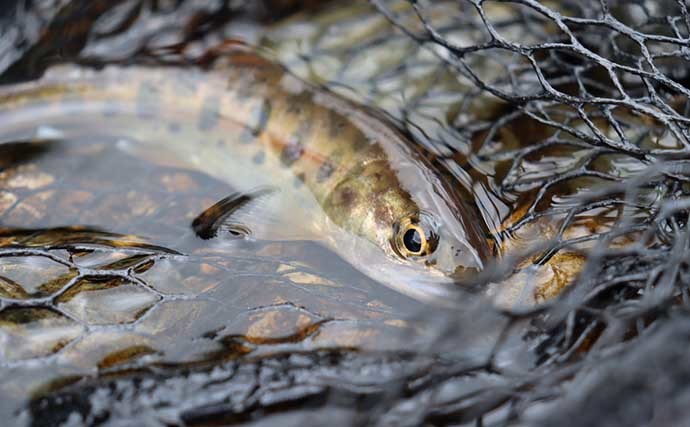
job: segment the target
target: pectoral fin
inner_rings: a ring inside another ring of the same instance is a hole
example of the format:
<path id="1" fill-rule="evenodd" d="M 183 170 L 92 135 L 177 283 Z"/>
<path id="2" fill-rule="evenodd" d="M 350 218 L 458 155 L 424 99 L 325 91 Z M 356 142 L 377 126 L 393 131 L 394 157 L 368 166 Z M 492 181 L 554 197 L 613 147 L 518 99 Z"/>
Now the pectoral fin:
<path id="1" fill-rule="evenodd" d="M 262 188 L 249 192 L 234 193 L 224 198 L 207 209 L 194 219 L 191 225 L 197 236 L 205 240 L 219 236 L 224 232 L 236 237 L 250 237 L 263 240 L 317 240 L 307 213 L 277 189 L 271 188 Z"/>

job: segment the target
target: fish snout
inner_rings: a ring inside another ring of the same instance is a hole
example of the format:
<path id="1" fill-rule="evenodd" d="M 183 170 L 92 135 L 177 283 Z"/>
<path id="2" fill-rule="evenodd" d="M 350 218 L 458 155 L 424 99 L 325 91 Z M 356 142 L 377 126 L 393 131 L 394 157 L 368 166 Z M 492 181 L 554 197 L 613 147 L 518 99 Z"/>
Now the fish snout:
<path id="1" fill-rule="evenodd" d="M 454 244 L 440 244 L 433 255 L 426 264 L 433 269 L 440 271 L 445 275 L 452 279 L 459 280 L 478 273 L 484 266 L 476 250 L 460 243 Z"/>

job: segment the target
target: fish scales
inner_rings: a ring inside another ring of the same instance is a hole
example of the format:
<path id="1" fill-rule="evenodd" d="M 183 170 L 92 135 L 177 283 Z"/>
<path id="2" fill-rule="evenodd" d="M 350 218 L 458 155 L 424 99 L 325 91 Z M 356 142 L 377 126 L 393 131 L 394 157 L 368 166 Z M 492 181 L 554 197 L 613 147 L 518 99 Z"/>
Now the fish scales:
<path id="1" fill-rule="evenodd" d="M 323 204 L 334 188 L 353 167 L 377 159 L 384 159 L 385 155 L 376 144 L 361 143 L 369 139 L 356 127 L 343 125 L 349 121 L 343 114 L 315 102 L 313 92 L 306 91 L 303 84 L 274 64 L 262 61 L 257 64 L 253 57 L 246 65 L 241 58 L 228 63 L 230 87 L 248 84 L 251 89 L 251 96 L 244 92 L 240 95 L 246 107 L 254 111 L 240 110 L 256 116 L 255 136 L 260 145 L 280 159 L 283 167 L 289 167 L 296 176 L 301 176 L 318 201 Z M 343 222 L 337 215 L 340 206 L 335 203 L 326 207 L 338 222 Z M 249 67 L 252 78 L 243 77 Z M 328 170 L 328 174 L 323 171 L 324 164 Z"/>
<path id="2" fill-rule="evenodd" d="M 277 194 L 265 197 L 276 202 L 271 206 L 272 222 L 282 227 L 271 229 L 267 237 L 306 238 L 320 241 L 372 278 L 415 297 L 430 300 L 444 300 L 451 291 L 455 273 L 480 269 L 489 251 L 482 226 L 473 216 L 466 201 L 457 199 L 398 131 L 376 115 L 334 94 L 314 88 L 247 47 L 238 47 L 222 54 L 211 69 L 153 66 L 108 67 L 98 71 L 71 66 L 57 67 L 37 82 L 0 88 L 0 128 L 6 136 L 34 131 L 37 123 L 74 133 L 120 133 L 127 139 L 122 148 L 146 155 L 157 162 L 182 162 L 224 180 L 242 192 L 264 187 L 275 189 Z M 262 218 L 248 216 L 249 221 Z"/>

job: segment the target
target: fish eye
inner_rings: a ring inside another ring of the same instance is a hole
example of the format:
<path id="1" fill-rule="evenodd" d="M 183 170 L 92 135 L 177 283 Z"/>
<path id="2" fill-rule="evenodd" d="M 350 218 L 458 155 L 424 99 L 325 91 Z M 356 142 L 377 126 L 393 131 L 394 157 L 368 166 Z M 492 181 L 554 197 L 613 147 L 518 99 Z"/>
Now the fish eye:
<path id="1" fill-rule="evenodd" d="M 397 254 L 404 258 L 424 256 L 430 255 L 435 250 L 439 240 L 434 223 L 424 216 L 420 215 L 402 219 L 395 225 L 394 236 L 392 246 Z"/>
<path id="2" fill-rule="evenodd" d="M 414 226 L 410 226 L 405 232 L 403 236 L 403 244 L 408 251 L 412 254 L 417 255 L 421 254 L 422 250 L 426 245 L 426 240 L 423 236 L 418 227 Z"/>

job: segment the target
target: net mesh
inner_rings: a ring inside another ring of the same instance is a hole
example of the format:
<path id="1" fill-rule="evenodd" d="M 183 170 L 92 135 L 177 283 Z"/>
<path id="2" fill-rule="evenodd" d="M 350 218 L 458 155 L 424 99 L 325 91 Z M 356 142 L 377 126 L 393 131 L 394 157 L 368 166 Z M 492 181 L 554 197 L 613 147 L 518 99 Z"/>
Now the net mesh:
<path id="1" fill-rule="evenodd" d="M 469 305 L 459 312 L 434 313 L 431 322 L 439 331 L 434 343 L 414 354 L 360 355 L 344 351 L 286 355 L 199 370 L 143 372 L 132 379 L 103 379 L 34 403 L 36 421 L 67 399 L 83 417 L 92 421 L 146 415 L 163 423 L 171 419 L 203 424 L 208 418 L 244 421 L 274 413 L 308 415 L 310 408 L 360 408 L 359 414 L 333 412 L 342 423 L 460 425 L 665 425 L 686 420 L 688 368 L 683 359 L 688 340 L 688 175 L 690 104 L 690 13 L 684 0 L 490 1 L 372 1 L 367 17 L 333 14 L 323 30 L 286 36 L 294 26 L 279 27 L 267 32 L 268 46 L 295 46 L 277 53 L 292 71 L 357 100 L 378 106 L 400 124 L 437 164 L 473 190 L 501 257 L 473 286 L 479 289 L 512 278 L 524 287 L 537 280 L 540 268 L 568 276 L 567 263 L 578 259 L 577 278 L 562 295 L 543 304 L 487 313 L 483 304 Z M 160 39 L 146 37 L 119 50 L 116 38 L 106 33 L 87 37 L 71 58 L 84 62 L 160 52 Z M 218 26 L 198 27 L 165 53 L 193 59 L 199 46 L 218 38 Z M 241 2 L 199 6 L 202 2 L 181 2 L 196 5 L 176 10 L 191 23 L 202 7 L 209 16 L 225 9 L 224 24 L 242 10 Z M 4 78 L 35 71 L 36 63 L 3 55 Z M 240 398 L 213 394 L 218 384 L 232 388 L 250 383 L 254 389 Z M 34 47 L 42 44 L 25 26 L 7 30 Z M 121 22 L 138 23 L 140 11 L 122 15 Z M 189 401 L 180 388 L 207 398 Z M 529 233 L 536 225 L 540 239 L 535 245 Z M 238 30 L 231 25 L 222 28 L 226 35 Z M 361 375 L 384 370 L 386 375 Z"/>
<path id="2" fill-rule="evenodd" d="M 374 6 L 405 34 L 427 48 L 472 88 L 467 96 L 495 98 L 504 106 L 484 120 L 475 116 L 452 121 L 459 147 L 472 146 L 467 164 L 481 170 L 493 165 L 492 187 L 503 197 L 526 200 L 525 207 L 501 232 L 509 234 L 543 219 L 557 225 L 548 245 L 537 248 L 535 263 L 545 264 L 560 252 L 586 247 L 588 261 L 573 286 L 560 298 L 537 311 L 510 314 L 510 326 L 519 319 L 530 318 L 538 361 L 531 373 L 523 372 L 505 392 L 506 418 L 498 422 L 583 425 L 588 422 L 607 425 L 654 424 L 669 419 L 657 415 L 666 404 L 677 414 L 682 414 L 678 399 L 657 398 L 668 389 L 659 382 L 676 374 L 671 366 L 653 368 L 654 375 L 637 377 L 644 357 L 665 359 L 675 352 L 673 344 L 650 347 L 650 343 L 668 339 L 685 322 L 687 294 L 687 219 L 688 79 L 688 14 L 686 2 L 645 1 L 623 2 L 601 0 L 580 2 L 492 1 L 454 2 L 462 20 L 446 26 L 443 17 L 434 17 L 432 4 L 413 2 L 402 12 L 393 11 L 390 3 L 374 1 Z M 644 399 L 635 415 L 624 415 L 622 408 Z M 509 377 L 509 371 L 491 362 L 487 369 Z M 590 220 L 589 233 L 568 233 Z M 670 380 L 673 389 L 684 382 L 681 378 Z M 487 63 L 499 71 L 493 74 L 486 71 Z M 510 138 L 521 139 L 519 146 Z"/>

